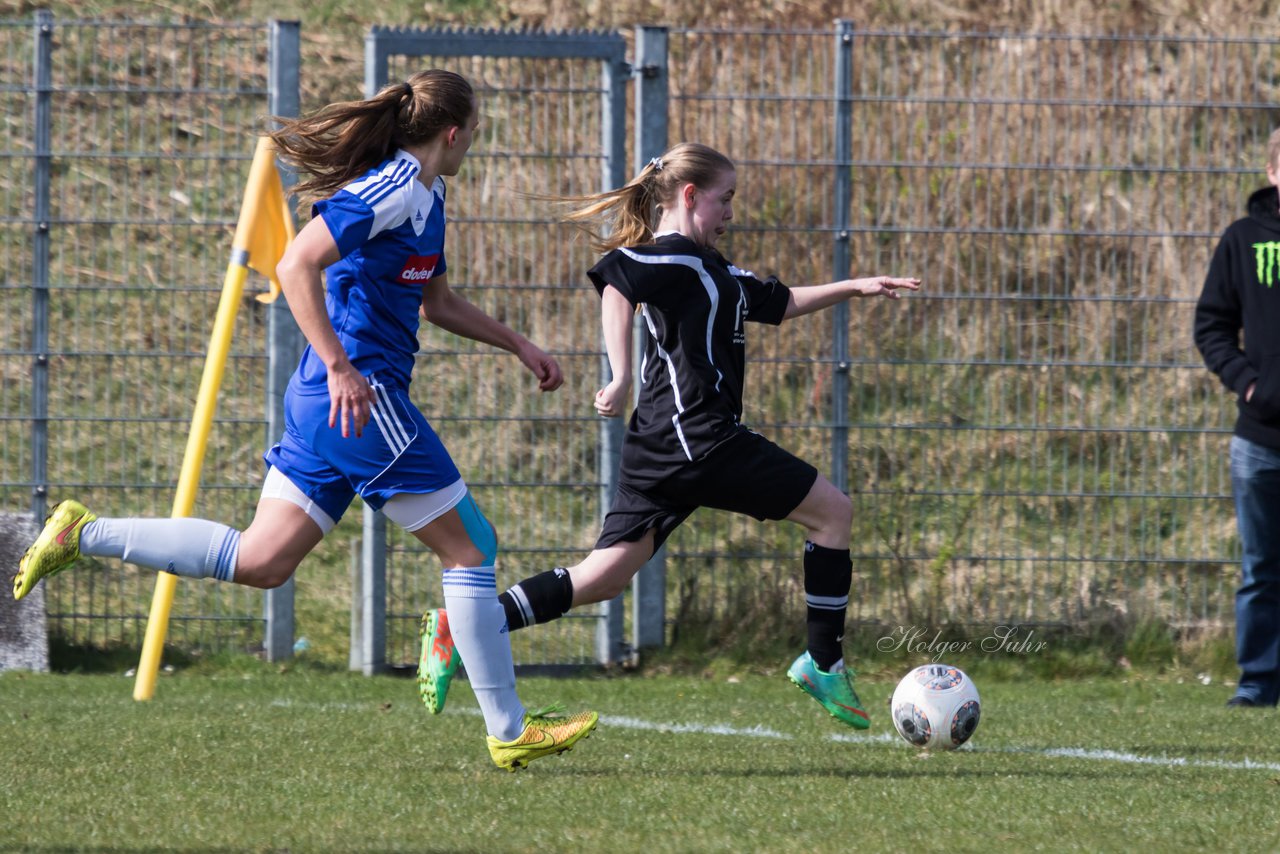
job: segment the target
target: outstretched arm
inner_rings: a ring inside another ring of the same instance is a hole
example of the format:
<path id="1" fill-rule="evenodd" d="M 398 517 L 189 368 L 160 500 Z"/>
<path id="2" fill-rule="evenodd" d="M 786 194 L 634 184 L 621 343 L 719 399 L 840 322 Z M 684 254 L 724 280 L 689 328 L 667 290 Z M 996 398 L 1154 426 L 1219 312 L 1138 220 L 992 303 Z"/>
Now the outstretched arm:
<path id="1" fill-rule="evenodd" d="M 900 298 L 899 290 L 919 290 L 920 280 L 916 278 L 898 278 L 886 276 L 851 279 L 826 284 L 807 286 L 794 286 L 790 288 L 790 299 L 783 319 L 787 319 L 810 314 L 854 297 L 877 296 L 881 295 L 894 299 Z"/>
<path id="2" fill-rule="evenodd" d="M 430 323 L 460 336 L 498 347 L 516 355 L 537 378 L 542 391 L 553 391 L 563 383 L 562 371 L 557 361 L 526 338 L 485 313 L 449 288 L 446 273 L 433 278 L 423 287 L 421 314 Z"/>
<path id="3" fill-rule="evenodd" d="M 610 285 L 605 287 L 601 297 L 601 308 L 603 335 L 612 375 L 611 381 L 596 393 L 594 405 L 600 415 L 608 417 L 618 416 L 624 413 L 631 382 L 632 324 L 635 306 L 619 291 Z"/>

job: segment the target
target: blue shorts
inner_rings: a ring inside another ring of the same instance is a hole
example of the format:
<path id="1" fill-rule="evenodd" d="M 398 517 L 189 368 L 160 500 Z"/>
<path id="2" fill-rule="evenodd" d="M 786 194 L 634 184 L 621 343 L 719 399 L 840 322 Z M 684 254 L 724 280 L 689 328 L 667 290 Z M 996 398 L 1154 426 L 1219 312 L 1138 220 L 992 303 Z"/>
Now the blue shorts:
<path id="1" fill-rule="evenodd" d="M 342 437 L 340 426 L 329 427 L 330 398 L 328 394 L 298 394 L 291 384 L 284 397 L 285 431 L 280 441 L 264 455 L 264 460 L 287 477 L 336 522 L 357 494 L 376 511 L 392 496 L 401 493 L 431 493 L 457 482 L 461 476 L 440 439 L 403 389 L 385 386 L 369 377 L 377 396 L 371 419 L 360 436 Z"/>

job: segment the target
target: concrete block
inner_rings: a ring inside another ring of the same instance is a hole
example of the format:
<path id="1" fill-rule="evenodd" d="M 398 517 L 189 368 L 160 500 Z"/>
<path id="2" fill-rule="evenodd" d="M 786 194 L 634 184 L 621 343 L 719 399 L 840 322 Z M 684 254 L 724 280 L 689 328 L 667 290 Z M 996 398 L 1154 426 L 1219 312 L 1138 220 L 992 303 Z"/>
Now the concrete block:
<path id="1" fill-rule="evenodd" d="M 20 669 L 44 672 L 49 671 L 49 651 L 46 622 L 45 599 L 45 584 L 41 583 L 20 602 L 12 599 L 12 581 L 22 555 L 39 534 L 41 526 L 29 513 L 0 513 L 0 581 L 3 585 L 0 589 L 0 671 Z"/>

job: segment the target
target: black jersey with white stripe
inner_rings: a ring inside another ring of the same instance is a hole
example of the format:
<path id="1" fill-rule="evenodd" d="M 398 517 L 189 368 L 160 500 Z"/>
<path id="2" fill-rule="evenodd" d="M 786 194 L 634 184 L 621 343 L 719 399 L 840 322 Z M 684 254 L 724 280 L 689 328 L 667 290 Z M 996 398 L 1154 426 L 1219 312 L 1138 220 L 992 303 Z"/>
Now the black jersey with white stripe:
<path id="1" fill-rule="evenodd" d="M 622 454 L 622 469 L 633 482 L 657 482 L 677 467 L 699 459 L 741 429 L 745 352 L 745 320 L 780 325 L 789 302 L 790 290 L 775 277 L 759 280 L 754 274 L 731 265 L 717 250 L 701 247 L 683 235 L 672 233 L 658 237 L 653 243 L 609 251 L 588 273 L 598 292 L 610 284 L 640 309 L 647 332 L 643 341 L 638 402 L 630 420 Z"/>

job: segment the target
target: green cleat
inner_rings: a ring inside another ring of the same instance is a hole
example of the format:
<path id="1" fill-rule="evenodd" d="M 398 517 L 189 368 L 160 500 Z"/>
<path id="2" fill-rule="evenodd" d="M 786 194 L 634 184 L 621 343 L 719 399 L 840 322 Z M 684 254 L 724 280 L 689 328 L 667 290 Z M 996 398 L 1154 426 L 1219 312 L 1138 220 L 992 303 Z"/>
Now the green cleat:
<path id="1" fill-rule="evenodd" d="M 441 609 L 427 611 L 422 617 L 420 634 L 421 648 L 417 674 L 418 690 L 424 704 L 432 714 L 439 714 L 444 708 L 448 689 L 462 659 L 455 646 L 450 633 L 446 611 Z"/>
<path id="2" fill-rule="evenodd" d="M 494 762 L 500 767 L 513 772 L 535 759 L 568 751 L 580 740 L 585 739 L 597 725 L 599 715 L 595 712 L 582 712 L 566 717 L 560 715 L 560 708 L 553 706 L 526 713 L 524 721 L 526 726 L 520 736 L 510 742 L 503 742 L 492 736 L 487 737 L 488 746 Z"/>
<path id="3" fill-rule="evenodd" d="M 70 567 L 80 556 L 79 544 L 81 531 L 85 525 L 98 518 L 84 506 L 75 500 L 65 500 L 55 506 L 46 518 L 43 529 L 33 545 L 29 547 L 20 561 L 18 571 L 13 581 L 13 594 L 16 601 L 24 598 L 41 579 L 54 575 Z"/>
<path id="4" fill-rule="evenodd" d="M 818 701 L 833 716 L 842 722 L 856 729 L 868 729 L 871 721 L 863 708 L 853 686 L 853 673 L 846 669 L 831 673 L 820 671 L 807 651 L 794 661 L 788 671 L 788 678 L 799 687 Z"/>

